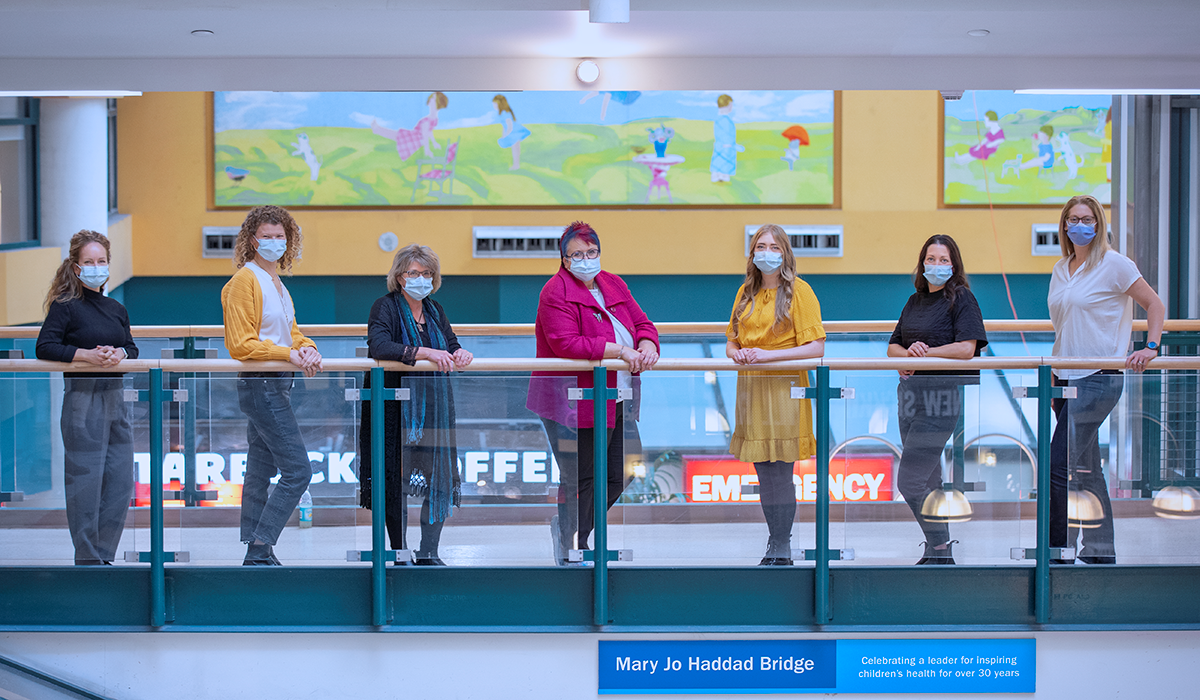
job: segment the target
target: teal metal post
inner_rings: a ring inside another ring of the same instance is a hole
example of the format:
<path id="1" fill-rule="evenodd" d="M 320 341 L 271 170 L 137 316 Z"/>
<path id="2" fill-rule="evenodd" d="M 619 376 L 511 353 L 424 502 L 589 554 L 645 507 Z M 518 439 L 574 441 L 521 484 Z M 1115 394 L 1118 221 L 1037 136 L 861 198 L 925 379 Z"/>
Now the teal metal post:
<path id="1" fill-rule="evenodd" d="M 164 531 L 163 490 L 163 463 L 164 459 L 163 440 L 163 376 L 161 368 L 149 369 L 149 438 L 151 481 L 150 485 L 151 507 L 150 589 L 151 605 L 150 617 L 152 627 L 162 627 L 166 620 Z"/>
<path id="2" fill-rule="evenodd" d="M 370 369 L 371 385 L 369 400 L 371 409 L 371 440 L 372 458 L 370 467 L 372 482 L 371 488 L 372 508 L 372 619 L 375 626 L 386 625 L 386 574 L 385 543 L 385 492 L 384 483 L 385 473 L 384 414 L 385 410 L 384 395 L 384 373 L 382 367 L 374 367 Z"/>
<path id="3" fill-rule="evenodd" d="M 604 366 L 596 366 L 593 371 L 593 398 L 594 420 L 593 433 L 594 465 L 594 546 L 593 551 L 594 573 L 594 624 L 598 626 L 609 624 L 608 598 L 607 500 L 607 407 L 608 403 L 607 372 Z"/>
<path id="4" fill-rule="evenodd" d="M 1037 504 L 1036 577 L 1035 586 L 1035 618 L 1038 623 L 1047 623 L 1049 616 L 1049 591 L 1050 583 L 1049 560 L 1050 551 L 1049 532 L 1051 477 L 1051 436 L 1050 422 L 1052 406 L 1052 381 L 1051 366 L 1039 365 L 1038 373 L 1037 487 L 1038 491 Z"/>
<path id="5" fill-rule="evenodd" d="M 830 374 L 828 366 L 819 366 L 816 371 L 817 380 L 816 417 L 816 511 L 815 534 L 816 562 L 814 592 L 815 600 L 815 623 L 821 625 L 830 621 L 829 570 L 829 443 L 830 421 L 829 417 L 830 401 Z"/>

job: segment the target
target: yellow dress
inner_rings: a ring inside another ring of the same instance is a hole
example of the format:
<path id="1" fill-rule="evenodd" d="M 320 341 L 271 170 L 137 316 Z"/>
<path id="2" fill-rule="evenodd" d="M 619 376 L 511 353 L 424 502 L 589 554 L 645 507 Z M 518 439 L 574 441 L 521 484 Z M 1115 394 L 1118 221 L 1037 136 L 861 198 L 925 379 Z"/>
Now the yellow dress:
<path id="1" fill-rule="evenodd" d="M 791 399 L 790 390 L 793 386 L 808 387 L 807 371 L 797 374 L 739 371 L 735 416 L 736 422 L 729 449 L 742 462 L 797 461 L 810 456 L 816 451 L 810 400 Z M 761 289 L 740 319 L 736 337 L 733 331 L 733 313 L 726 331 L 727 338 L 742 347 L 754 347 L 771 350 L 792 348 L 825 338 L 818 301 L 810 286 L 799 278 L 794 283 L 789 324 L 782 328 L 774 329 L 776 289 Z M 743 293 L 740 287 L 735 301 Z"/>

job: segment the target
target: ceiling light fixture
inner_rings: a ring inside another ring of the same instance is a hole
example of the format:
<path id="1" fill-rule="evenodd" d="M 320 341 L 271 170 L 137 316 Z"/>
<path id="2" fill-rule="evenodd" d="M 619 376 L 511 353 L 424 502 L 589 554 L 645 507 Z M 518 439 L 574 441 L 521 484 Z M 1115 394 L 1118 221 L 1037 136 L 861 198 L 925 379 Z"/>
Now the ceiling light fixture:
<path id="1" fill-rule="evenodd" d="M 0 91 L 0 97 L 31 97 L 44 98 L 63 97 L 86 98 L 115 98 L 141 96 L 143 92 L 137 91 L 111 90 L 58 90 L 54 91 Z"/>
<path id="2" fill-rule="evenodd" d="M 630 23 L 630 0 L 589 0 L 589 22 L 594 23 Z"/>
<path id="3" fill-rule="evenodd" d="M 584 60 L 577 65 L 575 73 L 579 81 L 586 84 L 590 84 L 594 82 L 598 79 L 600 72 L 599 66 L 593 60 Z"/>
<path id="4" fill-rule="evenodd" d="M 968 35 L 974 37 L 984 37 L 989 36 L 991 32 L 985 29 L 974 29 L 967 32 Z"/>
<path id="5" fill-rule="evenodd" d="M 1200 95 L 1200 89 L 1193 88 L 1185 89 L 1170 89 L 1148 88 L 1130 89 L 1108 88 L 1085 89 L 1065 88 L 1054 88 L 1050 89 L 1020 89 L 1014 90 L 1014 94 L 1035 95 L 1176 95 Z"/>
<path id="6" fill-rule="evenodd" d="M 212 30 L 204 29 L 198 29 L 190 31 L 191 35 L 199 37 L 210 37 L 214 35 L 214 33 Z"/>

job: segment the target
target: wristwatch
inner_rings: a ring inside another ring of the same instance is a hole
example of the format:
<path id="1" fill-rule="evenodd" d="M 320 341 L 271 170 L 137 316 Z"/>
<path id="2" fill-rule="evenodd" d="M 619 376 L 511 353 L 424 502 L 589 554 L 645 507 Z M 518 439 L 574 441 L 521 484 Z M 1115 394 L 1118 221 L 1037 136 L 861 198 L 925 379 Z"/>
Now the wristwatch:
<path id="1" fill-rule="evenodd" d="M 1157 353 L 1159 353 L 1159 343 L 1152 341 L 1148 341 L 1145 348 L 1153 350 Z"/>

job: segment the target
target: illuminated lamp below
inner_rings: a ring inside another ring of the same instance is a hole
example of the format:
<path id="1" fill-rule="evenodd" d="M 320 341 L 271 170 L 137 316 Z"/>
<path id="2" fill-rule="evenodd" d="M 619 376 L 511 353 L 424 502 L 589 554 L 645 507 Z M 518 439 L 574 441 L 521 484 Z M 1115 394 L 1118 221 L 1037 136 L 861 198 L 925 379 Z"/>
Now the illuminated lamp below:
<path id="1" fill-rule="evenodd" d="M 965 522 L 971 520 L 973 513 L 973 508 L 963 492 L 956 489 L 941 489 L 932 491 L 926 498 L 921 509 L 921 517 L 930 522 L 947 523 Z"/>
<path id="2" fill-rule="evenodd" d="M 1158 516 L 1166 519 L 1179 520 L 1188 520 L 1200 518 L 1200 492 L 1189 486 L 1177 486 L 1171 485 L 1160 490 L 1154 499 L 1152 505 L 1154 513 Z"/>

